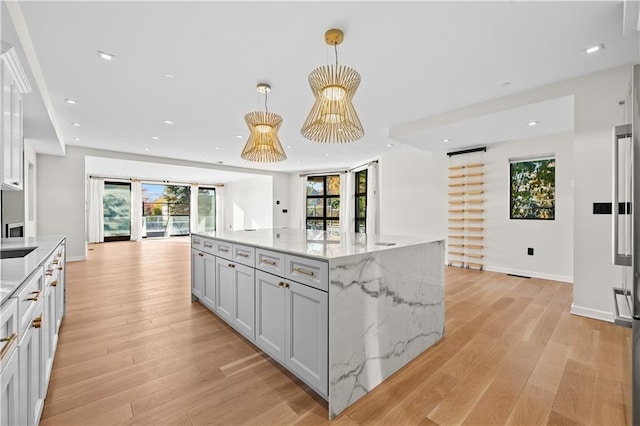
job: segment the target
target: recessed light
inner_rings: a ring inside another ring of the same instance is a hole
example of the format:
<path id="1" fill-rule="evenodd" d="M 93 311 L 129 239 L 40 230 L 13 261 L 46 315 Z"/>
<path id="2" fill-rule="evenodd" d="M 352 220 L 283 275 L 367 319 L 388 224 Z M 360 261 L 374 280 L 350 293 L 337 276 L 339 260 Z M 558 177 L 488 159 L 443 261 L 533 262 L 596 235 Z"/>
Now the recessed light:
<path id="1" fill-rule="evenodd" d="M 78 137 L 74 137 L 73 140 L 75 141 L 79 141 L 82 140 Z"/>
<path id="2" fill-rule="evenodd" d="M 175 123 L 175 122 L 171 120 L 165 119 L 164 122 L 165 124 L 169 124 L 170 125 Z"/>
<path id="3" fill-rule="evenodd" d="M 585 49 L 584 50 L 585 53 L 588 54 L 592 54 L 604 49 L 604 44 L 600 44 L 598 45 L 592 46 Z"/>
<path id="4" fill-rule="evenodd" d="M 201 159 L 205 157 L 203 155 L 199 155 L 198 158 L 202 158 Z"/>
<path id="5" fill-rule="evenodd" d="M 78 101 L 70 98 L 66 98 L 64 101 L 69 104 L 70 104 L 74 105 L 78 103 Z"/>
<path id="6" fill-rule="evenodd" d="M 74 122 L 70 124 L 73 124 L 71 125 L 75 127 L 79 127 L 81 126 L 80 123 Z"/>
<path id="7" fill-rule="evenodd" d="M 215 147 L 216 150 L 219 150 L 223 147 L 218 146 Z"/>
<path id="8" fill-rule="evenodd" d="M 443 141 L 441 142 L 446 143 L 451 142 L 451 139 L 447 138 L 441 140 Z"/>
<path id="9" fill-rule="evenodd" d="M 528 121 L 528 126 L 535 126 L 539 124 L 539 122 L 537 121 L 530 121 L 529 123 Z"/>
<path id="10" fill-rule="evenodd" d="M 325 153 L 325 157 L 326 155 L 327 157 L 331 155 L 329 153 Z"/>
<path id="11" fill-rule="evenodd" d="M 154 140 L 159 140 L 160 138 L 156 136 L 155 136 L 150 137 Z"/>
<path id="12" fill-rule="evenodd" d="M 241 139 L 243 138 L 243 135 L 236 135 L 236 138 Z"/>
<path id="13" fill-rule="evenodd" d="M 150 148 L 147 147 L 143 149 L 146 151 L 150 151 Z"/>
<path id="14" fill-rule="evenodd" d="M 115 61 L 115 55 L 111 54 L 98 50 L 97 53 L 98 57 L 106 61 Z"/>
<path id="15" fill-rule="evenodd" d="M 393 147 L 393 144 L 390 143 L 385 146 L 389 147 Z"/>
<path id="16" fill-rule="evenodd" d="M 220 164 L 223 164 L 223 161 L 219 161 L 216 163 Z"/>
<path id="17" fill-rule="evenodd" d="M 169 73 L 165 73 L 164 76 L 167 78 L 171 79 L 175 79 L 175 76 L 173 74 Z"/>
<path id="18" fill-rule="evenodd" d="M 289 149 L 293 149 L 293 146 L 289 145 L 287 145 L 288 150 Z"/>

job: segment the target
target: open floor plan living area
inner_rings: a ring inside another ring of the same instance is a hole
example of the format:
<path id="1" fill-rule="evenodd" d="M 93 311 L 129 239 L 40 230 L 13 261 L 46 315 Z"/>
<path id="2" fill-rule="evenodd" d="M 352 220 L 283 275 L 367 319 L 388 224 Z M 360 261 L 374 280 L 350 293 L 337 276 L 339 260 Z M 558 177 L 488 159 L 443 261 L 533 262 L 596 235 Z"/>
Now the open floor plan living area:
<path id="1" fill-rule="evenodd" d="M 633 206 L 640 189 L 640 0 L 550 2 L 528 1 L 136 1 L 0 0 L 0 426 L 63 425 L 288 425 L 292 424 L 461 425 L 640 425 L 640 222 Z"/>

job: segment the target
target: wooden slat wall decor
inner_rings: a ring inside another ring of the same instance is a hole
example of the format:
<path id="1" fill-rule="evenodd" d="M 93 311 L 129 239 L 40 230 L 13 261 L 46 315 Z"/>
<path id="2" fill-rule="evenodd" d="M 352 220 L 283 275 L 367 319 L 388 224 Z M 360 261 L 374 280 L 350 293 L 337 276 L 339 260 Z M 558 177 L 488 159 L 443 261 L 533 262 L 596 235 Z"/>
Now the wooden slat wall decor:
<path id="1" fill-rule="evenodd" d="M 484 192 L 485 175 L 484 168 L 484 151 L 464 153 L 457 155 L 450 155 L 448 177 L 449 195 L 448 223 L 453 224 L 458 224 L 462 226 L 449 226 L 448 247 L 455 250 L 448 250 L 448 265 L 482 270 L 484 265 L 481 261 L 484 257 L 484 215 L 485 210 L 483 206 L 485 201 Z"/>

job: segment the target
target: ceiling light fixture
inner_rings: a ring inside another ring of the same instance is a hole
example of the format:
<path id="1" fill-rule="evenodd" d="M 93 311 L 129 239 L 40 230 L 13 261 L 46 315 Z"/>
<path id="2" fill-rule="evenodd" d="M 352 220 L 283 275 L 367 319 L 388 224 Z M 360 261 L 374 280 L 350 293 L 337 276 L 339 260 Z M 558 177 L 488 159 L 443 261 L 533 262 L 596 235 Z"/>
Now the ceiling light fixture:
<path id="1" fill-rule="evenodd" d="M 171 79 L 175 79 L 175 76 L 173 74 L 169 73 L 165 73 L 164 76 L 167 78 Z"/>
<path id="2" fill-rule="evenodd" d="M 604 44 L 600 44 L 598 45 L 592 46 L 585 49 L 584 50 L 585 53 L 588 54 L 592 54 L 604 49 Z"/>
<path id="3" fill-rule="evenodd" d="M 441 140 L 443 141 L 441 142 L 446 143 L 451 142 L 451 139 L 447 138 Z"/>
<path id="4" fill-rule="evenodd" d="M 73 124 L 71 125 L 75 127 L 79 127 L 81 126 L 80 123 L 74 122 L 70 124 Z"/>
<path id="5" fill-rule="evenodd" d="M 147 147 L 143 149 L 146 151 L 150 151 L 150 148 Z"/>
<path id="6" fill-rule="evenodd" d="M 82 140 L 78 137 L 74 137 L 73 140 L 75 141 L 79 141 Z"/>
<path id="7" fill-rule="evenodd" d="M 97 53 L 98 57 L 106 61 L 111 61 L 109 62 L 115 61 L 115 55 L 111 54 L 98 50 Z"/>
<path id="8" fill-rule="evenodd" d="M 537 121 L 531 121 L 527 123 L 529 127 L 530 126 L 535 126 L 539 124 L 539 122 Z"/>
<path id="9" fill-rule="evenodd" d="M 335 65 L 320 66 L 312 71 L 308 79 L 315 98 L 314 104 L 301 130 L 303 136 L 311 141 L 326 143 L 342 143 L 356 141 L 364 136 L 364 130 L 352 103 L 352 99 L 361 81 L 361 76 L 355 69 L 342 65 L 338 65 L 337 45 L 342 43 L 344 35 L 340 29 L 330 29 L 325 34 L 325 42 L 329 45 L 334 47 L 336 61 Z"/>
<path id="10" fill-rule="evenodd" d="M 236 135 L 236 138 L 241 139 L 245 136 L 242 135 Z"/>
<path id="11" fill-rule="evenodd" d="M 215 148 L 216 150 L 220 150 L 222 148 L 220 146 L 216 146 Z"/>
<path id="12" fill-rule="evenodd" d="M 277 133 L 281 125 L 283 120 L 281 116 L 268 111 L 267 100 L 267 96 L 271 89 L 270 85 L 260 82 L 257 86 L 257 91 L 265 95 L 265 110 L 249 112 L 245 116 L 245 121 L 250 131 L 250 135 L 241 154 L 241 159 L 257 162 L 275 162 L 285 160 L 287 157 L 279 140 Z"/>
<path id="13" fill-rule="evenodd" d="M 154 140 L 159 140 L 160 138 L 156 136 L 155 136 L 150 137 Z"/>
<path id="14" fill-rule="evenodd" d="M 69 104 L 70 104 L 74 105 L 78 103 L 78 101 L 70 98 L 66 98 L 64 101 Z"/>
<path id="15" fill-rule="evenodd" d="M 390 144 L 385 145 L 390 148 L 391 147 L 393 147 L 393 144 L 389 143 Z"/>
<path id="16" fill-rule="evenodd" d="M 166 124 L 170 125 L 175 123 L 174 121 L 165 119 L 164 122 Z"/>

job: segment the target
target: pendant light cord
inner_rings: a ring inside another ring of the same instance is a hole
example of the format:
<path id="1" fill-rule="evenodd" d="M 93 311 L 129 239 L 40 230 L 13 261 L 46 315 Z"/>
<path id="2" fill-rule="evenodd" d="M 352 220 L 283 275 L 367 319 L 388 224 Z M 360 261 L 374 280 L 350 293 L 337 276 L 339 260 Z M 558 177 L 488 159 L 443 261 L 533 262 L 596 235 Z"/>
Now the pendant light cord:
<path id="1" fill-rule="evenodd" d="M 265 112 L 269 113 L 268 112 L 268 110 L 267 101 L 268 91 L 265 91 Z"/>
<path id="2" fill-rule="evenodd" d="M 337 44 L 334 44 L 335 56 L 336 64 L 336 68 L 338 65 L 338 59 Z"/>

